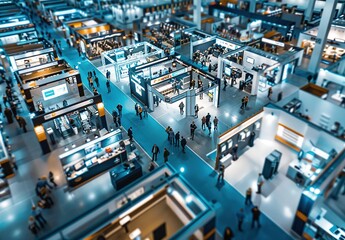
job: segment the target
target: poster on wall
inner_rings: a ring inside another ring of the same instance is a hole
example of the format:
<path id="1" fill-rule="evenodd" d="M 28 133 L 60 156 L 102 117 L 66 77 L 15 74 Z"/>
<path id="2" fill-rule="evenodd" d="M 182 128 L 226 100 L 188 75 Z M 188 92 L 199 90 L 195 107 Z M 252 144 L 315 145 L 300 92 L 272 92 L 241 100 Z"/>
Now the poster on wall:
<path id="1" fill-rule="evenodd" d="M 46 100 L 52 99 L 66 94 L 68 93 L 68 89 L 66 83 L 59 85 L 54 87 L 43 90 L 42 91 L 43 99 Z"/>

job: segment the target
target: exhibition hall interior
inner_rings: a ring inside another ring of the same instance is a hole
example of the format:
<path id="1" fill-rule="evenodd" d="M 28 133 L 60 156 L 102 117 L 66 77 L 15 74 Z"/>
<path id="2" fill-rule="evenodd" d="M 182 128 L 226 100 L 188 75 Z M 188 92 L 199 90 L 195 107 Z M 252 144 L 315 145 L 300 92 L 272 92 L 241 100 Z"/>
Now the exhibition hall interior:
<path id="1" fill-rule="evenodd" d="M 345 0 L 168 0 L 0 0 L 0 135 L 0 239 L 12 240 L 74 240 L 78 239 L 99 240 L 230 240 L 345 240 Z"/>

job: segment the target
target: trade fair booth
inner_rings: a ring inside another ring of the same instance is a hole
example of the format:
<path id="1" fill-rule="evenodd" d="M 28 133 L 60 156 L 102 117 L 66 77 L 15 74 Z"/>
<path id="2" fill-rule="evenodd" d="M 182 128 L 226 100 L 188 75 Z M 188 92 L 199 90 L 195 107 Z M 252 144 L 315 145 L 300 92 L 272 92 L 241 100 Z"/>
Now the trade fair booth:
<path id="1" fill-rule="evenodd" d="M 182 38 L 181 33 L 184 30 L 190 29 L 195 27 L 195 24 L 177 18 L 171 17 L 167 17 L 159 19 L 152 19 L 151 21 L 151 16 L 147 16 L 140 20 L 133 22 L 133 28 L 135 31 L 136 37 L 136 41 L 148 41 L 159 47 L 163 49 L 170 49 L 181 45 L 188 42 L 189 38 Z"/>
<path id="2" fill-rule="evenodd" d="M 138 66 L 134 68 L 130 69 L 130 87 L 131 93 L 138 101 L 147 106 L 152 111 L 159 106 L 160 101 L 166 102 L 167 108 L 178 109 L 179 103 L 184 102 L 186 114 L 187 117 L 195 114 L 194 107 L 196 103 L 206 108 L 209 106 L 219 106 L 219 87 L 220 81 L 212 75 L 191 65 L 176 57 L 172 58 L 166 57 L 156 61 Z M 205 94 L 206 98 L 202 98 Z"/>
<path id="3" fill-rule="evenodd" d="M 255 47 L 248 47 L 241 48 L 224 55 L 219 62 L 218 71 L 218 77 L 221 78 L 226 79 L 230 85 L 246 92 L 252 95 L 257 95 L 259 91 L 262 92 L 268 91 L 270 87 L 278 84 L 285 80 L 289 75 L 294 73 L 296 67 L 301 64 L 303 57 L 303 50 L 294 46 L 263 38 L 260 42 L 256 43 Z"/>
<path id="4" fill-rule="evenodd" d="M 40 70 L 38 70 L 22 77 L 25 83 L 21 86 L 24 92 L 24 97 L 30 112 L 39 115 L 54 110 L 59 104 L 68 105 L 77 101 L 81 97 L 85 96 L 79 71 L 69 68 L 69 66 L 57 66 L 57 67 Z M 50 77 L 48 72 L 55 72 L 50 74 Z"/>
<path id="5" fill-rule="evenodd" d="M 141 177 L 139 181 L 132 180 L 136 174 L 137 170 L 137 160 L 132 161 L 124 161 L 109 172 L 112 179 L 124 185 L 123 189 L 117 190 L 117 195 L 106 199 L 103 204 L 83 216 L 70 222 L 67 227 L 54 232 L 51 236 L 62 236 L 69 239 L 96 239 L 102 237 L 109 239 L 213 239 L 217 236 L 215 225 L 216 221 L 215 210 L 185 179 L 182 175 L 176 172 L 168 163 L 158 168 L 152 172 Z M 112 175 L 115 171 L 120 171 L 123 173 Z M 160 217 L 164 211 L 164 218 Z"/>
<path id="6" fill-rule="evenodd" d="M 4 17 L 11 16 L 19 14 L 21 14 L 21 9 L 18 7 L 19 6 L 11 1 L 3 1 L 1 2 L 0 3 L 0 16 Z"/>
<path id="7" fill-rule="evenodd" d="M 53 0 L 51 1 L 45 1 L 41 2 L 39 10 L 40 17 L 45 21 L 48 23 L 51 23 L 52 21 L 52 17 L 50 13 L 50 12 L 52 9 L 56 9 L 64 7 L 68 7 L 68 3 L 66 1 L 60 0 Z"/>
<path id="8" fill-rule="evenodd" d="M 88 180 L 90 180 L 100 174 L 122 163 L 127 161 L 127 153 L 126 148 L 129 149 L 131 144 L 129 140 L 123 140 L 121 129 L 117 129 L 112 131 L 79 146 L 67 151 L 59 156 L 68 185 L 71 188 L 76 187 Z"/>
<path id="9" fill-rule="evenodd" d="M 141 42 L 128 46 L 127 46 L 109 51 L 103 52 L 101 55 L 102 66 L 106 69 L 110 71 L 115 77 L 115 81 L 120 81 L 128 79 L 129 69 L 145 63 L 151 62 L 156 60 L 164 56 L 164 52 L 160 49 L 153 45 L 147 42 Z"/>
<path id="10" fill-rule="evenodd" d="M 54 62 L 58 59 L 57 53 L 51 43 L 43 39 L 39 39 L 29 44 L 22 45 L 16 46 L 18 45 L 9 45 L 3 48 L 7 56 L 8 61 L 11 66 L 11 71 L 14 72 L 19 70 L 28 69 L 42 65 Z"/>
<path id="11" fill-rule="evenodd" d="M 330 96 L 329 90 L 313 84 L 309 84 L 301 88 L 301 89 L 286 97 L 277 103 L 277 106 L 279 106 L 292 114 L 304 119 L 320 127 L 326 131 L 330 134 L 340 139 L 345 140 L 345 124 L 343 118 L 345 114 L 345 108 L 337 104 L 335 105 L 333 101 L 327 99 L 334 99 L 334 94 Z M 316 102 L 318 107 L 316 109 Z M 322 109 L 322 112 L 319 110 Z"/>
<path id="12" fill-rule="evenodd" d="M 80 50 L 85 54 L 88 59 L 92 59 L 96 58 L 100 56 L 102 52 L 108 51 L 123 46 L 123 38 L 125 34 L 124 30 L 119 29 L 114 27 L 114 26 L 107 23 L 102 23 L 94 25 L 95 21 L 91 20 L 87 26 L 74 29 L 75 35 L 75 42 Z M 82 23 L 85 24 L 85 22 Z"/>
<path id="13" fill-rule="evenodd" d="M 345 24 L 341 25 L 337 25 L 333 23 L 329 31 L 327 38 L 327 42 L 323 51 L 322 56 L 322 60 L 327 63 L 339 61 L 345 53 Z M 319 27 L 315 27 L 300 34 L 298 40 L 297 46 L 298 46 L 304 49 L 304 54 L 310 57 L 312 55 L 315 45 L 316 41 L 320 41 L 317 38 Z"/>
<path id="14" fill-rule="evenodd" d="M 220 5 L 215 4 L 209 7 L 209 14 L 218 18 L 224 19 L 224 23 L 223 23 L 216 29 L 217 31 L 212 33 L 217 33 L 222 37 L 231 39 L 239 41 L 243 43 L 249 43 L 253 41 L 257 40 L 263 37 L 272 39 L 279 40 L 283 39 L 288 41 L 292 38 L 295 26 L 295 21 L 285 20 L 277 17 L 267 16 L 257 13 L 251 13 L 244 10 L 234 8 L 230 8 Z"/>
<path id="15" fill-rule="evenodd" d="M 260 205 L 261 211 L 286 230 L 291 228 L 295 212 L 298 207 L 298 201 L 304 190 L 314 184 L 332 165 L 334 161 L 345 148 L 345 142 L 334 135 L 302 117 L 292 113 L 286 109 L 270 103 L 264 107 L 264 110 L 228 130 L 219 136 L 215 162 L 215 169 L 219 169 L 220 163 L 226 167 L 226 174 L 232 178 L 228 182 L 234 185 L 239 192 L 244 192 L 250 187 L 256 189 L 258 174 L 261 173 L 264 180 L 261 195 L 270 202 L 262 201 Z M 314 101 L 314 106 L 319 104 Z M 300 99 L 303 103 L 305 99 Z M 276 204 L 272 205 L 272 200 Z"/>
<path id="16" fill-rule="evenodd" d="M 16 44 L 16 45 L 28 43 L 38 38 L 38 35 L 34 25 L 26 15 L 16 15 L 14 16 L 10 16 L 3 18 L 1 18 L 0 29 L 0 45 L 4 46 L 12 44 Z"/>
<path id="17" fill-rule="evenodd" d="M 84 19 L 80 19 L 68 21 L 63 21 L 63 28 L 65 32 L 65 38 L 69 38 L 71 39 L 74 46 L 75 47 L 77 47 L 76 40 L 77 42 L 77 38 L 76 31 L 77 30 L 94 26 L 101 24 L 104 22 L 100 19 L 96 18 L 82 18 Z"/>
<path id="18" fill-rule="evenodd" d="M 62 8 L 58 8 L 50 9 L 50 13 L 51 17 L 54 27 L 59 27 L 63 25 L 63 22 L 76 20 L 77 19 L 87 18 L 87 13 L 77 8 L 67 7 L 60 7 Z"/>
<path id="19" fill-rule="evenodd" d="M 72 148 L 76 147 L 75 141 L 80 139 L 84 142 L 88 142 L 92 139 L 96 139 L 102 136 L 106 133 L 108 128 L 105 113 L 105 111 L 101 95 L 97 95 L 87 98 L 83 98 L 78 102 L 67 102 L 67 104 L 63 102 L 58 102 L 53 106 L 46 109 L 46 111 L 32 117 L 32 121 L 34 126 L 34 131 L 41 147 L 43 154 L 49 153 L 52 148 L 65 147 L 65 152 Z M 59 93 L 62 91 L 55 91 L 51 94 Z"/>
<path id="20" fill-rule="evenodd" d="M 320 69 L 316 82 L 316 84 L 323 87 L 328 89 L 329 93 L 327 97 L 327 100 L 333 101 L 336 105 L 341 105 L 342 101 L 345 96 L 344 86 L 345 88 L 345 60 L 343 57 L 343 59 L 333 64 L 327 68 L 325 69 Z"/>

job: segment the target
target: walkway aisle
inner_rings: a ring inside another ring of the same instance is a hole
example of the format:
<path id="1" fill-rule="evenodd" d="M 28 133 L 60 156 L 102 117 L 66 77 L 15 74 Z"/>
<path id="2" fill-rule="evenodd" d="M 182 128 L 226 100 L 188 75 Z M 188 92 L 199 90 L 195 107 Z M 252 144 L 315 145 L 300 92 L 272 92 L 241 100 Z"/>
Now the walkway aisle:
<path id="1" fill-rule="evenodd" d="M 169 161 L 176 169 L 184 168 L 185 172 L 181 174 L 208 200 L 216 202 L 217 212 L 217 230 L 222 233 L 226 226 L 231 226 L 232 229 L 236 230 L 236 219 L 235 214 L 239 208 L 244 207 L 244 197 L 226 182 L 223 184 L 217 184 L 217 173 L 210 168 L 207 164 L 188 148 L 185 155 L 170 145 L 167 140 L 167 136 L 163 127 L 150 116 L 146 119 L 141 120 L 135 115 L 134 106 L 135 102 L 121 91 L 111 82 L 111 93 L 107 94 L 105 85 L 106 79 L 89 61 L 85 59 L 81 61 L 76 50 L 72 50 L 68 48 L 63 50 L 64 57 L 72 66 L 76 65 L 80 62 L 79 67 L 84 85 L 88 88 L 87 76 L 87 72 L 95 70 L 100 81 L 100 88 L 97 89 L 102 95 L 105 107 L 110 113 L 119 102 L 124 106 L 122 123 L 125 128 L 133 127 L 134 138 L 142 147 L 147 153 L 151 153 L 152 144 L 157 144 L 161 151 L 158 159 L 158 163 L 163 163 L 162 154 L 164 147 L 167 147 L 171 153 Z M 251 218 L 250 209 L 246 209 L 247 214 L 244 226 L 245 232 L 241 233 L 235 231 L 236 239 L 276 239 L 283 240 L 292 238 L 282 230 L 264 215 L 261 217 L 262 228 L 249 231 Z"/>

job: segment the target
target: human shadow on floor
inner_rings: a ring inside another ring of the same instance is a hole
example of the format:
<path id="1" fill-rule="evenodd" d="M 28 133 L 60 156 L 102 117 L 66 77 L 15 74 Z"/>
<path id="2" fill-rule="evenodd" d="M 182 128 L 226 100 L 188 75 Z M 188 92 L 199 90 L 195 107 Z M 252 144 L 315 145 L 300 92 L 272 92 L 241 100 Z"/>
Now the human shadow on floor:
<path id="1" fill-rule="evenodd" d="M 218 190 L 222 190 L 220 189 L 225 186 L 225 181 L 223 180 L 216 183 L 216 187 Z"/>

